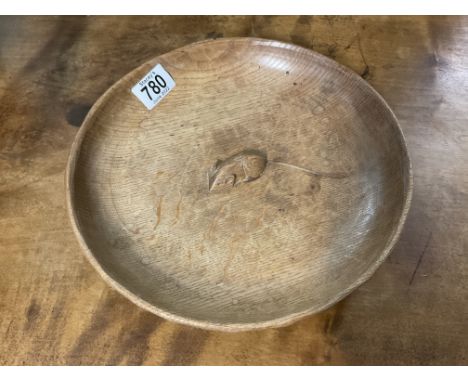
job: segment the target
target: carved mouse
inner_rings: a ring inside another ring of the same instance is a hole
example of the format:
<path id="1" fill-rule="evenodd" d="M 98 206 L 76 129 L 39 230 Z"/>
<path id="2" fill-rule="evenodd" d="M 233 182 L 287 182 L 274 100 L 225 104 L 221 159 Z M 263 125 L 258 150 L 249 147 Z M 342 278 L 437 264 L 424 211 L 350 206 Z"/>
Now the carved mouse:
<path id="1" fill-rule="evenodd" d="M 210 171 L 209 174 L 209 190 L 212 191 L 212 190 L 226 186 L 232 187 L 240 183 L 253 181 L 261 176 L 264 171 L 267 164 L 267 158 L 260 152 L 253 150 L 246 150 L 224 160 L 218 160 Z"/>
<path id="2" fill-rule="evenodd" d="M 208 176 L 209 192 L 227 187 L 230 188 L 242 183 L 249 182 L 258 179 L 263 173 L 268 164 L 286 167 L 292 170 L 297 170 L 305 172 L 311 175 L 315 176 L 339 179 L 349 176 L 351 174 L 338 172 L 334 173 L 327 173 L 315 171 L 298 166 L 278 161 L 269 161 L 263 153 L 257 150 L 245 150 L 224 160 L 217 160 L 213 168 L 209 171 Z"/>

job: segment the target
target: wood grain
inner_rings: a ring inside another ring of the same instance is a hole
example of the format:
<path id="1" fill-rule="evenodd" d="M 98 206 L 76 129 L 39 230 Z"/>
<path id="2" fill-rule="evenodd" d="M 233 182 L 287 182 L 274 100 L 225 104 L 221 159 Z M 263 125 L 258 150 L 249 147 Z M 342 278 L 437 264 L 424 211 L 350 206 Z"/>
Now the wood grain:
<path id="1" fill-rule="evenodd" d="M 403 136 L 394 115 L 379 95 L 359 76 L 322 55 L 292 44 L 257 38 L 225 38 L 188 45 L 154 58 L 124 77 L 99 99 L 88 114 L 72 147 L 67 174 L 67 198 L 72 224 L 85 253 L 98 272 L 115 288 L 141 307 L 170 320 L 207 329 L 235 331 L 283 326 L 330 307 L 368 279 L 389 254 L 401 231 L 411 198 L 410 164 Z M 148 111 L 128 90 L 158 64 L 162 64 L 178 84 L 155 109 Z"/>
<path id="2" fill-rule="evenodd" d="M 0 265 L 2 269 L 0 276 L 0 364 L 466 364 L 468 360 L 468 290 L 466 284 L 468 273 L 468 218 L 466 212 L 468 197 L 467 79 L 468 53 L 467 18 L 457 17 L 302 17 L 70 17 L 0 18 Z M 413 202 L 401 240 L 371 280 L 333 308 L 284 328 L 241 333 L 217 333 L 173 324 L 137 308 L 106 285 L 82 256 L 66 217 L 64 190 L 64 170 L 71 143 L 88 109 L 107 88 L 126 73 L 153 57 L 192 42 L 225 36 L 253 36 L 295 43 L 322 53 L 349 67 L 369 81 L 385 98 L 397 115 L 406 138 L 413 164 L 415 188 Z"/>

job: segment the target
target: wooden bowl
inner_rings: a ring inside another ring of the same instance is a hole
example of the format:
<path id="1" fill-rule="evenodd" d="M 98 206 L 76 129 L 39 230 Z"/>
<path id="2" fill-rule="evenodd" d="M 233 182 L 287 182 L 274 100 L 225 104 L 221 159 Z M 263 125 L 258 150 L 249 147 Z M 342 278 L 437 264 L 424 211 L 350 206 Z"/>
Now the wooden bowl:
<path id="1" fill-rule="evenodd" d="M 410 203 L 412 186 L 411 167 L 402 132 L 394 115 L 383 99 L 359 76 L 324 56 L 291 44 L 254 38 L 235 38 L 205 41 L 181 48 L 155 58 L 123 77 L 98 100 L 84 122 L 72 147 L 67 174 L 67 200 L 73 228 L 88 259 L 108 283 L 139 306 L 167 319 L 204 328 L 234 331 L 285 325 L 331 306 L 369 278 L 388 255 L 400 234 Z M 159 62 L 173 78 L 176 86 L 150 111 L 130 92 L 131 88 Z"/>

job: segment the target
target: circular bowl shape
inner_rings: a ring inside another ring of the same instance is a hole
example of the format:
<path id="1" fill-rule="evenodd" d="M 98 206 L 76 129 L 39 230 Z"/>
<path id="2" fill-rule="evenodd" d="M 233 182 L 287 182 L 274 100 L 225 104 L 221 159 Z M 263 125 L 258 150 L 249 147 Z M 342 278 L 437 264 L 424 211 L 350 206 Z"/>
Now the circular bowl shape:
<path id="1" fill-rule="evenodd" d="M 204 328 L 236 331 L 285 325 L 301 317 L 323 310 L 341 299 L 369 278 L 386 257 L 397 239 L 408 211 L 411 193 L 411 168 L 403 136 L 395 116 L 381 97 L 359 76 L 324 56 L 291 44 L 252 38 L 209 40 L 190 45 L 155 58 L 123 77 L 98 100 L 83 123 L 72 148 L 67 175 L 67 201 L 74 230 L 90 262 L 113 287 L 140 306 L 167 319 Z M 131 92 L 131 88 L 159 62 L 174 78 L 176 85 L 150 112 Z"/>

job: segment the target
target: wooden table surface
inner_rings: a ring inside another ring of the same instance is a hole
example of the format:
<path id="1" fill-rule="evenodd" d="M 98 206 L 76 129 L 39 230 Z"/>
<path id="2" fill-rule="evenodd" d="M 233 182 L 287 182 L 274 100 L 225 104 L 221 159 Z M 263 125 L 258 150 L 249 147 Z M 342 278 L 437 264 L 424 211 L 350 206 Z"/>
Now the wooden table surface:
<path id="1" fill-rule="evenodd" d="M 173 365 L 202 364 L 238 365 L 247 364 L 298 365 L 337 364 L 468 364 L 468 17 L 248 17 L 0 17 L 0 364 L 168 364 Z M 379 91 L 395 111 L 407 139 L 414 172 L 414 199 L 402 237 L 391 255 L 370 281 L 333 308 L 284 328 L 240 333 L 211 332 L 174 324 L 143 311 L 109 288 L 84 258 L 72 232 L 65 208 L 64 171 L 71 143 L 87 111 L 100 95 L 124 74 L 154 56 L 195 41 L 225 36 L 256 36 L 296 43 L 324 54 L 358 72 Z"/>

